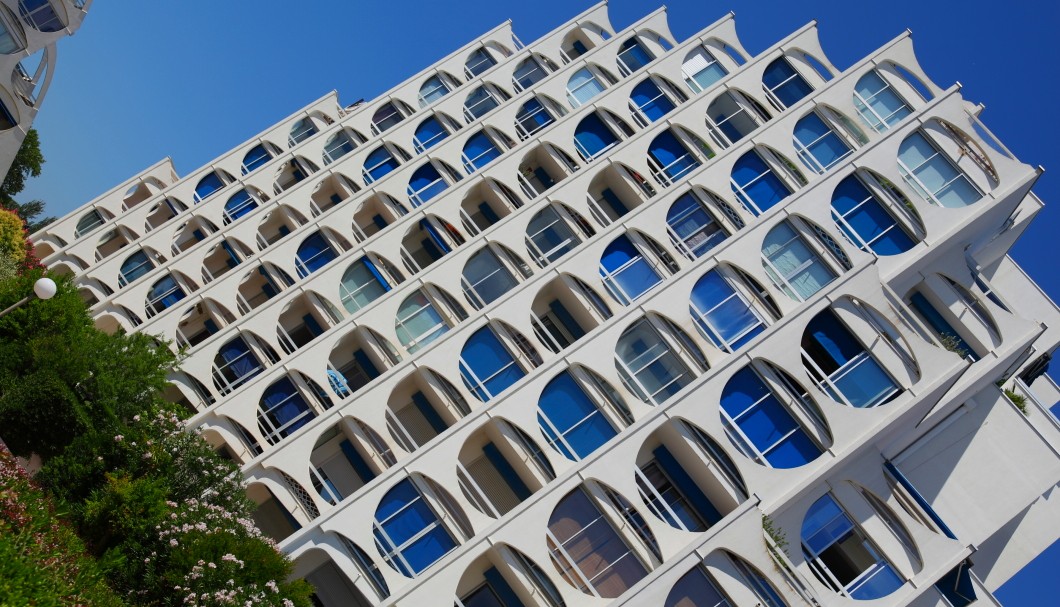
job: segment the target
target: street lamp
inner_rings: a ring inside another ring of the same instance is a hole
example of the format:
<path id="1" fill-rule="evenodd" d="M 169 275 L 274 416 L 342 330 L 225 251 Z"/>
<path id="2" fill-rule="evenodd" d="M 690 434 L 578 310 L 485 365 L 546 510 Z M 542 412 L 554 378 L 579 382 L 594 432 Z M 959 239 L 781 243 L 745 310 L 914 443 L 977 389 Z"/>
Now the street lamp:
<path id="1" fill-rule="evenodd" d="M 33 293 L 38 299 L 47 300 L 53 297 L 57 291 L 57 286 L 53 280 L 46 277 L 42 277 L 35 282 L 33 286 Z M 2 317 L 33 299 L 32 295 L 24 298 L 0 312 L 0 317 Z"/>

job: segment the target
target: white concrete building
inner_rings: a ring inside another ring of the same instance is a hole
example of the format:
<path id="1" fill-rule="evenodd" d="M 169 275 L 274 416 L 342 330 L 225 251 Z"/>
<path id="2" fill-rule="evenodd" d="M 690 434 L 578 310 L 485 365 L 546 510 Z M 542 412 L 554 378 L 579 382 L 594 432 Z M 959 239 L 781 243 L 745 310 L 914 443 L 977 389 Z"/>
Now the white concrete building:
<path id="1" fill-rule="evenodd" d="M 812 22 L 755 57 L 742 48 L 731 13 L 681 43 L 671 37 L 662 8 L 618 32 L 601 3 L 526 46 L 505 23 L 371 101 L 345 107 L 329 94 L 182 179 L 166 159 L 34 235 L 38 255 L 51 269 L 73 275 L 101 328 L 159 334 L 188 355 L 170 388 L 204 438 L 243 466 L 261 527 L 277 538 L 324 605 L 556 606 L 561 605 L 855 605 L 996 605 L 992 592 L 1059 536 L 1060 425 L 1047 411 L 1060 392 L 1043 370 L 1060 337 L 1059 311 L 1006 253 L 1043 205 L 1031 190 L 1041 170 L 1019 161 L 990 133 L 958 86 L 938 87 L 919 67 L 908 32 L 843 71 L 828 62 Z"/>
<path id="2" fill-rule="evenodd" d="M 56 42 L 65 36 L 74 34 L 79 28 L 93 0 L 0 0 L 0 74 L 10 74 L 10 81 L 0 81 L 0 174 L 5 175 L 33 122 L 48 90 L 53 76 L 57 53 Z"/>

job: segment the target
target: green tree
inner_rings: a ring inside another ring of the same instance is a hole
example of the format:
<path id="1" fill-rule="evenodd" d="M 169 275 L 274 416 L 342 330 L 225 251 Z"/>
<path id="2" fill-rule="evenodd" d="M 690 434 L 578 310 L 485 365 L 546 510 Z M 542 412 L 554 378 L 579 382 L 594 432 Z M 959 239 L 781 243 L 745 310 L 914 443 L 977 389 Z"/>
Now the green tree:
<path id="1" fill-rule="evenodd" d="M 58 289 L 54 298 L 25 305 L 0 318 L 0 434 L 16 454 L 40 453 L 45 463 L 36 478 L 68 514 L 111 587 L 130 604 L 155 606 L 245 604 L 308 606 L 310 589 L 304 581 L 286 583 L 292 564 L 252 523 L 253 505 L 246 497 L 238 467 L 217 455 L 202 438 L 186 430 L 180 416 L 186 412 L 162 398 L 167 376 L 179 361 L 168 345 L 146 334 L 106 334 L 96 329 L 70 279 L 54 276 Z M 33 270 L 0 283 L 0 307 L 6 307 L 28 293 L 43 271 Z"/>
<path id="2" fill-rule="evenodd" d="M 20 147 L 4 180 L 0 185 L 0 206 L 15 211 L 24 219 L 28 232 L 33 233 L 55 220 L 55 216 L 38 219 L 44 212 L 44 201 L 36 200 L 24 203 L 17 203 L 13 197 L 24 190 L 27 178 L 40 176 L 45 159 L 40 149 L 40 143 L 38 133 L 35 129 L 30 129 Z"/>

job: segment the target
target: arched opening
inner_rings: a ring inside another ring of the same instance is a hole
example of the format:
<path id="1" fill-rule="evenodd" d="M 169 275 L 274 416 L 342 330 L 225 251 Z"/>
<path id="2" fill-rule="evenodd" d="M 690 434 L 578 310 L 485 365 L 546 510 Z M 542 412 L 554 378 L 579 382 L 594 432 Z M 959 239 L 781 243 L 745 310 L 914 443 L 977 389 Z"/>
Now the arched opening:
<path id="1" fill-rule="evenodd" d="M 353 217 L 353 234 L 358 241 L 362 242 L 385 228 L 408 213 L 407 209 L 398 201 L 384 192 L 378 192 L 370 197 L 363 199 Z"/>
<path id="2" fill-rule="evenodd" d="M 587 202 L 594 219 L 605 227 L 636 208 L 655 195 L 656 191 L 640 174 L 621 163 L 611 162 L 594 176 L 587 191 Z"/>
<path id="3" fill-rule="evenodd" d="M 293 279 L 283 270 L 268 262 L 263 262 L 245 274 L 241 282 L 236 296 L 239 313 L 245 315 L 265 302 L 279 294 L 294 283 Z"/>
<path id="4" fill-rule="evenodd" d="M 665 278 L 677 272 L 680 268 L 670 255 L 656 242 L 648 236 L 638 231 L 631 230 L 616 238 L 604 249 L 600 260 L 599 271 L 602 281 L 614 299 L 623 305 L 628 305 L 661 284 Z"/>
<path id="5" fill-rule="evenodd" d="M 576 171 L 579 167 L 569 155 L 549 143 L 540 143 L 525 155 L 519 167 L 517 178 L 525 196 L 531 200 L 544 193 Z"/>
<path id="6" fill-rule="evenodd" d="M 428 267 L 464 243 L 464 238 L 457 229 L 444 220 L 433 215 L 426 215 L 407 229 L 402 241 L 401 256 L 405 266 L 410 273 L 416 273 Z"/>
<path id="7" fill-rule="evenodd" d="M 499 543 L 493 545 L 466 568 L 457 587 L 457 605 L 465 607 L 514 607 L 524 605 L 546 605 L 550 607 L 558 607 L 564 604 L 562 596 L 541 568 L 524 554 L 505 544 Z"/>
<path id="8" fill-rule="evenodd" d="M 711 102 L 707 109 L 705 120 L 712 139 L 722 148 L 726 148 L 754 132 L 760 125 L 770 120 L 770 113 L 750 96 L 737 89 L 729 89 L 721 94 Z"/>
<path id="9" fill-rule="evenodd" d="M 329 301 L 312 291 L 306 291 L 289 301 L 277 321 L 277 340 L 286 353 L 290 354 L 307 344 L 339 322 L 341 315 Z"/>
<path id="10" fill-rule="evenodd" d="M 389 449 L 380 436 L 362 423 L 352 418 L 344 418 L 319 434 L 310 457 L 310 472 L 315 490 L 327 502 L 335 504 L 350 496 L 395 462 Z"/>
<path id="11" fill-rule="evenodd" d="M 612 313 L 600 295 L 582 281 L 568 274 L 561 274 L 540 288 L 534 299 L 531 309 L 531 321 L 537 338 L 553 351 L 557 353 L 573 344 L 610 317 Z"/>
<path id="12" fill-rule="evenodd" d="M 262 217 L 257 230 L 256 241 L 259 250 L 264 250 L 290 234 L 308 221 L 299 211 L 285 204 L 281 204 L 268 210 Z"/>
<path id="13" fill-rule="evenodd" d="M 475 507 L 488 516 L 499 518 L 517 506 L 555 477 L 550 465 L 532 439 L 516 427 L 501 418 L 494 418 L 466 439 L 458 455 L 457 476 L 462 492 Z"/>
<path id="14" fill-rule="evenodd" d="M 176 342 L 179 347 L 191 348 L 204 341 L 224 327 L 235 321 L 235 317 L 222 305 L 211 298 L 205 297 L 184 311 L 175 333 Z"/>
<path id="15" fill-rule="evenodd" d="M 362 326 L 349 331 L 336 345 L 330 353 L 327 369 L 329 385 L 338 398 L 345 399 L 353 396 L 388 369 L 400 362 L 401 358 L 395 349 L 386 339 L 370 328 Z"/>
<path id="16" fill-rule="evenodd" d="M 427 368 L 421 367 L 397 383 L 388 400 L 386 417 L 388 430 L 391 436 L 405 451 L 410 453 L 426 444 L 465 416 L 470 413 L 470 407 L 457 388 L 439 374 Z"/>
<path id="17" fill-rule="evenodd" d="M 247 258 L 255 253 L 233 237 L 229 237 L 218 242 L 210 247 L 205 254 L 201 271 L 204 284 L 209 283 L 224 275 L 239 265 Z"/>
<path id="18" fill-rule="evenodd" d="M 461 223 L 470 234 L 478 234 L 495 224 L 515 210 L 522 207 L 523 202 L 512 190 L 502 183 L 492 178 L 487 178 L 468 190 L 461 204 Z"/>
<path id="19" fill-rule="evenodd" d="M 361 190 L 359 186 L 343 174 L 335 172 L 317 183 L 310 197 L 310 207 L 314 216 L 318 216 L 348 200 Z"/>

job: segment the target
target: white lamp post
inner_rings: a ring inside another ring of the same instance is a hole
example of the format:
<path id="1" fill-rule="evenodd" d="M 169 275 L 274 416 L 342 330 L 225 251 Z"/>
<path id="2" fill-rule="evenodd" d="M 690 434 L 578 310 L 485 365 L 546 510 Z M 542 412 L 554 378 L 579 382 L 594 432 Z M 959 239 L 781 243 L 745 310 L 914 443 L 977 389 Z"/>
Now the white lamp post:
<path id="1" fill-rule="evenodd" d="M 47 300 L 53 297 L 57 291 L 57 286 L 53 280 L 46 277 L 42 277 L 35 282 L 33 286 L 33 293 L 38 299 Z M 9 307 L 0 312 L 0 318 L 28 302 L 34 296 L 27 296 Z"/>

